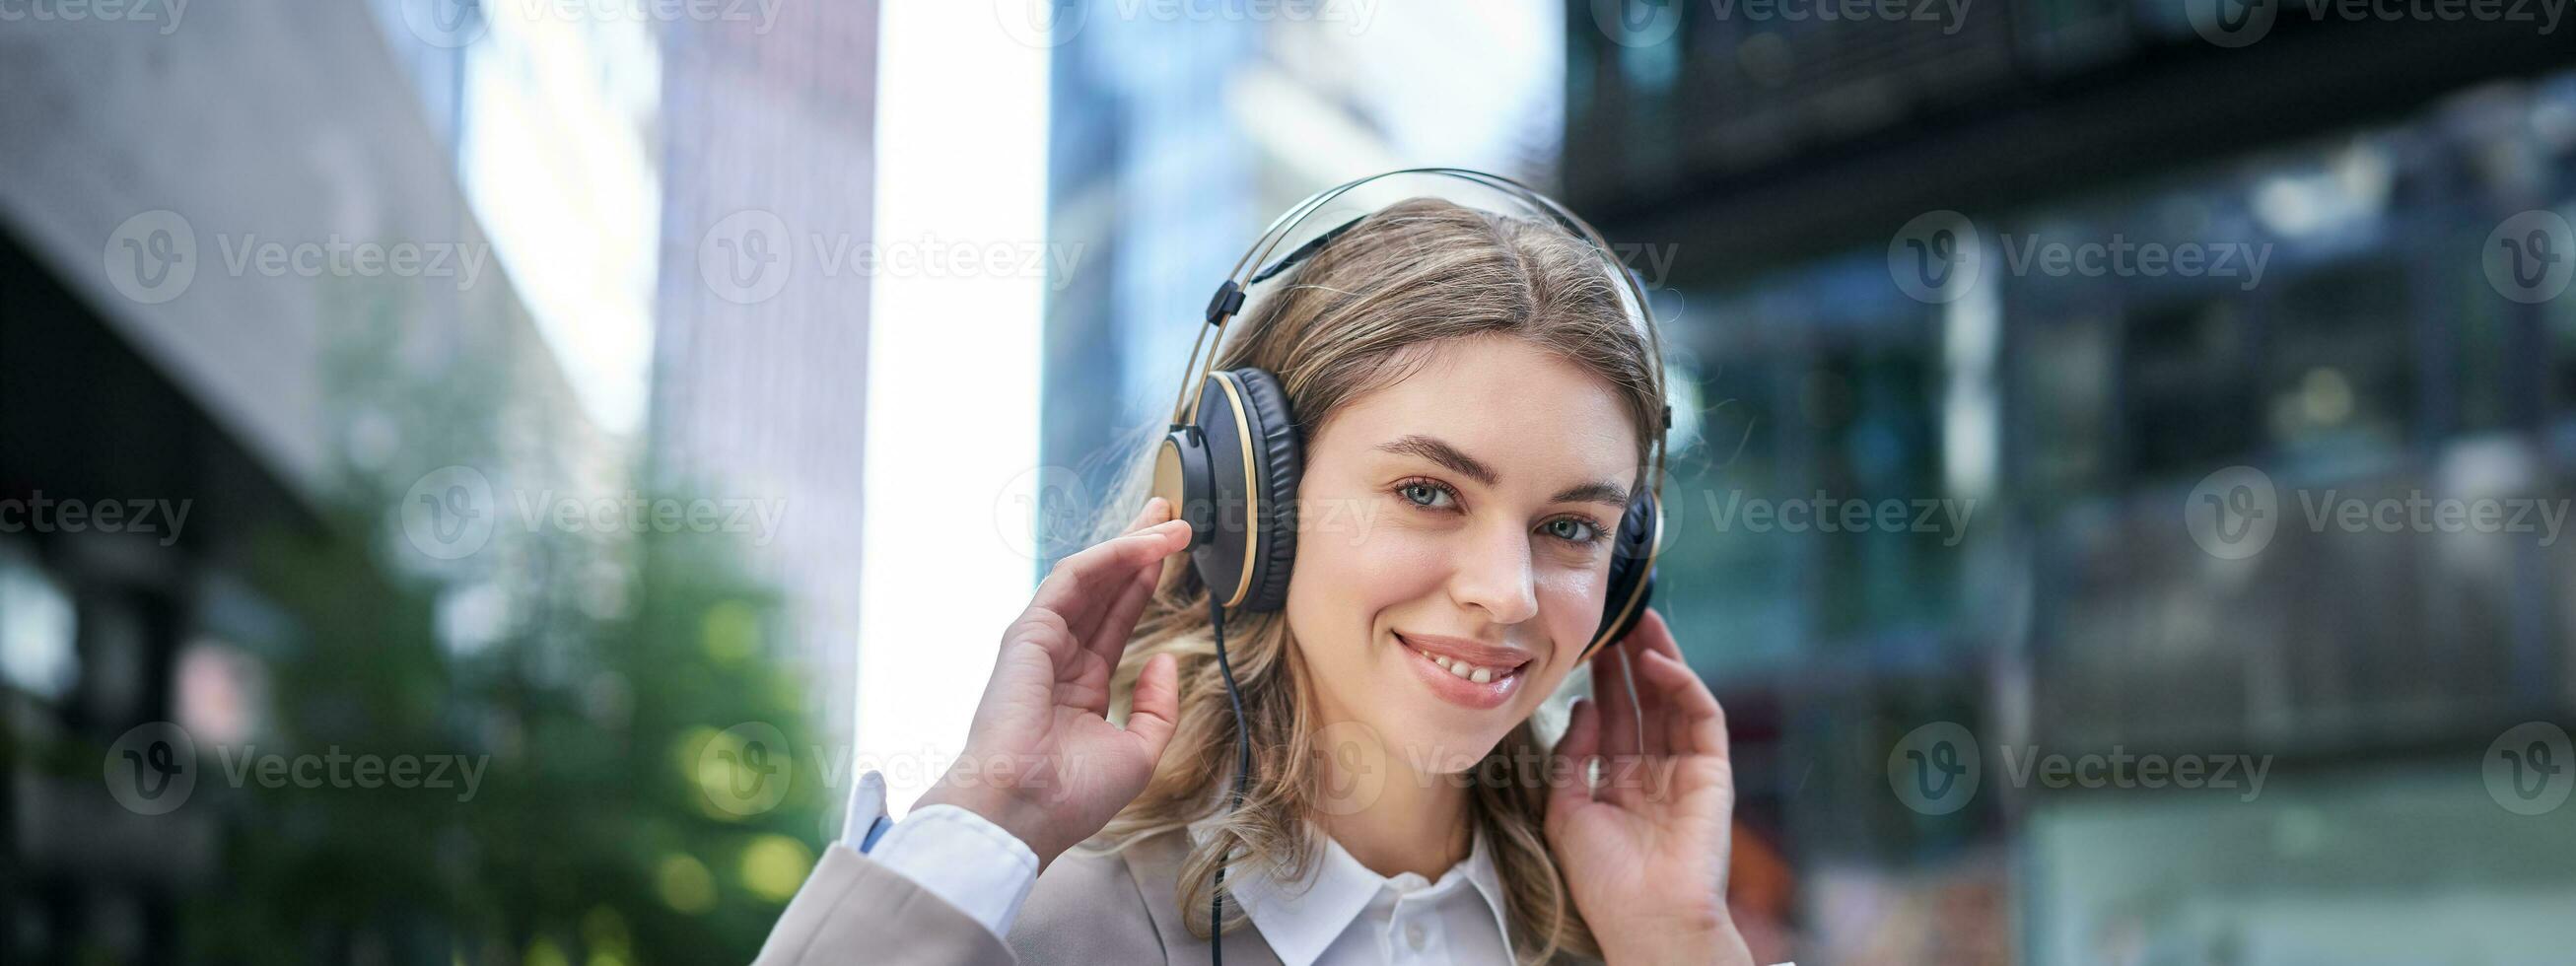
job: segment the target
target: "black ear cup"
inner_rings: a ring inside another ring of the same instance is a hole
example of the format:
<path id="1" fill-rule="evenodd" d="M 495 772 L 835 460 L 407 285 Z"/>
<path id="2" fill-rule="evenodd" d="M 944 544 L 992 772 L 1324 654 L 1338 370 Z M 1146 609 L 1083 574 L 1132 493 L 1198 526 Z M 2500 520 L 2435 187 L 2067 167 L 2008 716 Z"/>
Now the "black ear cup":
<path id="1" fill-rule="evenodd" d="M 1643 615 L 1652 596 L 1655 559 L 1660 547 L 1661 516 L 1653 494 L 1649 491 L 1637 494 L 1627 506 L 1612 544 L 1613 559 L 1607 583 L 1609 589 L 1602 621 L 1578 660 L 1625 635 Z"/>
<path id="2" fill-rule="evenodd" d="M 1283 606 L 1294 552 L 1297 482 L 1303 466 L 1295 424 L 1286 396 L 1273 375 L 1254 367 L 1210 373 L 1202 387 L 1195 424 L 1175 428 L 1166 438 L 1156 464 L 1155 492 L 1169 500 L 1192 526 L 1192 564 L 1219 604 L 1257 611 L 1274 611 Z"/>
<path id="3" fill-rule="evenodd" d="M 1283 609 L 1296 550 L 1298 489 L 1303 467 L 1296 423 L 1284 390 L 1273 373 L 1257 368 L 1244 368 L 1230 371 L 1244 395 L 1256 450 L 1256 470 L 1261 481 L 1260 512 L 1254 520 L 1257 544 L 1250 586 L 1240 606 L 1259 613 Z"/>

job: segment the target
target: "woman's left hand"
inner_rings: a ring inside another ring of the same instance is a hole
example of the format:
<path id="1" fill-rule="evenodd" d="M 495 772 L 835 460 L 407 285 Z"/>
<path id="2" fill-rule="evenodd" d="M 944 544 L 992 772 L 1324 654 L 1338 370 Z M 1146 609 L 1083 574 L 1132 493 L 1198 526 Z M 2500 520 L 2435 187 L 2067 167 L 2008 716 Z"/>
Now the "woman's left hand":
<path id="1" fill-rule="evenodd" d="M 1735 794 L 1723 711 L 1705 684 L 1687 667 L 1665 621 L 1650 608 L 1630 633 L 1593 659 L 1593 696 L 1575 703 L 1568 730 L 1557 746 L 1545 835 L 1562 863 L 1576 902 L 1610 965 L 1695 963 L 1750 964 L 1751 956 L 1729 914 L 1724 895 Z M 1599 788 L 1586 781 L 1584 764 L 1596 755 L 1603 759 Z M 1628 686 L 1632 672 L 1637 682 L 1633 701 Z"/>

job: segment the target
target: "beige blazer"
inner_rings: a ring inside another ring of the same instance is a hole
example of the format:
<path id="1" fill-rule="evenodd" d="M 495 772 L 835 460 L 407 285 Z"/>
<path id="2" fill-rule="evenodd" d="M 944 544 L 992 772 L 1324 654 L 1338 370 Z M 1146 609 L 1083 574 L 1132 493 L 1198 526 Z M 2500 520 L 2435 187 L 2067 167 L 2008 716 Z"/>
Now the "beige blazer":
<path id="1" fill-rule="evenodd" d="M 755 962 L 757 966 L 804 964 L 889 964 L 893 966 L 1065 966 L 1109 964 L 1208 964 L 1207 940 L 1193 937 L 1182 923 L 1174 892 L 1187 834 L 1177 830 L 1150 836 L 1113 855 L 1077 849 L 1062 854 L 1039 876 L 1005 940 L 942 899 L 847 847 L 832 847 L 782 915 Z M 1226 966 L 1280 966 L 1280 960 L 1248 920 L 1221 938 Z"/>

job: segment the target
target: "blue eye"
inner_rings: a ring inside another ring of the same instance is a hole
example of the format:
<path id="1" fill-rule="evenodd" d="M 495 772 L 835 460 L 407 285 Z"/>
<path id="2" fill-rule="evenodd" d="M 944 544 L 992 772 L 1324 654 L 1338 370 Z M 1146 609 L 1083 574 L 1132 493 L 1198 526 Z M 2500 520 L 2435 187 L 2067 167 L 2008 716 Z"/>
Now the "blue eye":
<path id="1" fill-rule="evenodd" d="M 1437 483 L 1423 480 L 1412 480 L 1399 484 L 1396 489 L 1397 493 L 1405 499 L 1419 506 L 1430 508 L 1435 508 L 1443 505 L 1438 501 L 1447 500 L 1454 500 L 1454 495 L 1445 487 Z"/>
<path id="2" fill-rule="evenodd" d="M 1600 539 L 1600 528 L 1588 521 L 1576 518 L 1565 517 L 1550 521 L 1543 526 L 1549 535 L 1577 544 L 1590 544 Z"/>

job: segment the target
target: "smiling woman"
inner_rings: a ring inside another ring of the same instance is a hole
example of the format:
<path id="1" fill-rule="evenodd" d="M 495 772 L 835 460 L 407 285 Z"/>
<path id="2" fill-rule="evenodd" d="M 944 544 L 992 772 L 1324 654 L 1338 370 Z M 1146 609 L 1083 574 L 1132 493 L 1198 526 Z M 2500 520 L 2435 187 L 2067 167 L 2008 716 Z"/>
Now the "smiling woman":
<path id="1" fill-rule="evenodd" d="M 1101 542 L 1061 562 L 1005 637 L 961 760 L 901 823 L 855 806 L 850 849 L 834 848 L 781 920 L 763 962 L 820 962 L 883 947 L 895 921 L 922 939 L 892 949 L 902 962 L 1199 962 L 1202 942 L 1227 960 L 1300 966 L 1427 962 L 1750 962 L 1723 901 L 1733 794 L 1722 711 L 1643 597 L 1653 531 L 1649 486 L 1666 414 L 1652 330 L 1635 316 L 1613 264 L 1575 228 L 1415 197 L 1333 230 L 1279 263 L 1292 267 L 1214 351 L 1182 426 L 1135 457 Z M 1540 743 L 1532 712 L 1587 659 L 1594 688 L 1553 748 Z M 1230 281 L 1210 312 L 1215 324 L 1236 306 Z"/>
<path id="2" fill-rule="evenodd" d="M 1197 575 L 1179 567 L 1150 600 L 1115 681 L 1123 696 L 1158 653 L 1178 658 L 1181 699 L 1177 743 L 1143 794 L 1103 831 L 1104 840 L 1131 844 L 1185 826 L 1192 830 L 1175 902 L 1202 937 L 1214 870 L 1293 882 L 1345 860 L 1385 877 L 1411 873 L 1436 882 L 1449 870 L 1489 861 L 1498 872 L 1492 914 L 1506 928 L 1486 939 L 1498 959 L 1601 954 L 1546 835 L 1546 787 L 1454 780 L 1488 761 L 1544 757 L 1530 715 L 1573 669 L 1603 613 L 1613 534 L 1630 494 L 1647 483 L 1647 442 L 1658 430 L 1663 405 L 1648 343 L 1599 254 L 1554 225 L 1418 198 L 1377 211 L 1316 252 L 1249 313 L 1212 368 L 1258 367 L 1276 374 L 1298 418 L 1304 456 L 1293 574 L 1283 611 L 1229 616 L 1226 636 L 1254 751 L 1253 794 L 1229 816 L 1211 812 L 1232 770 L 1235 734 Z M 1275 945 L 1296 912 L 1245 896 L 1240 907 Z"/>

